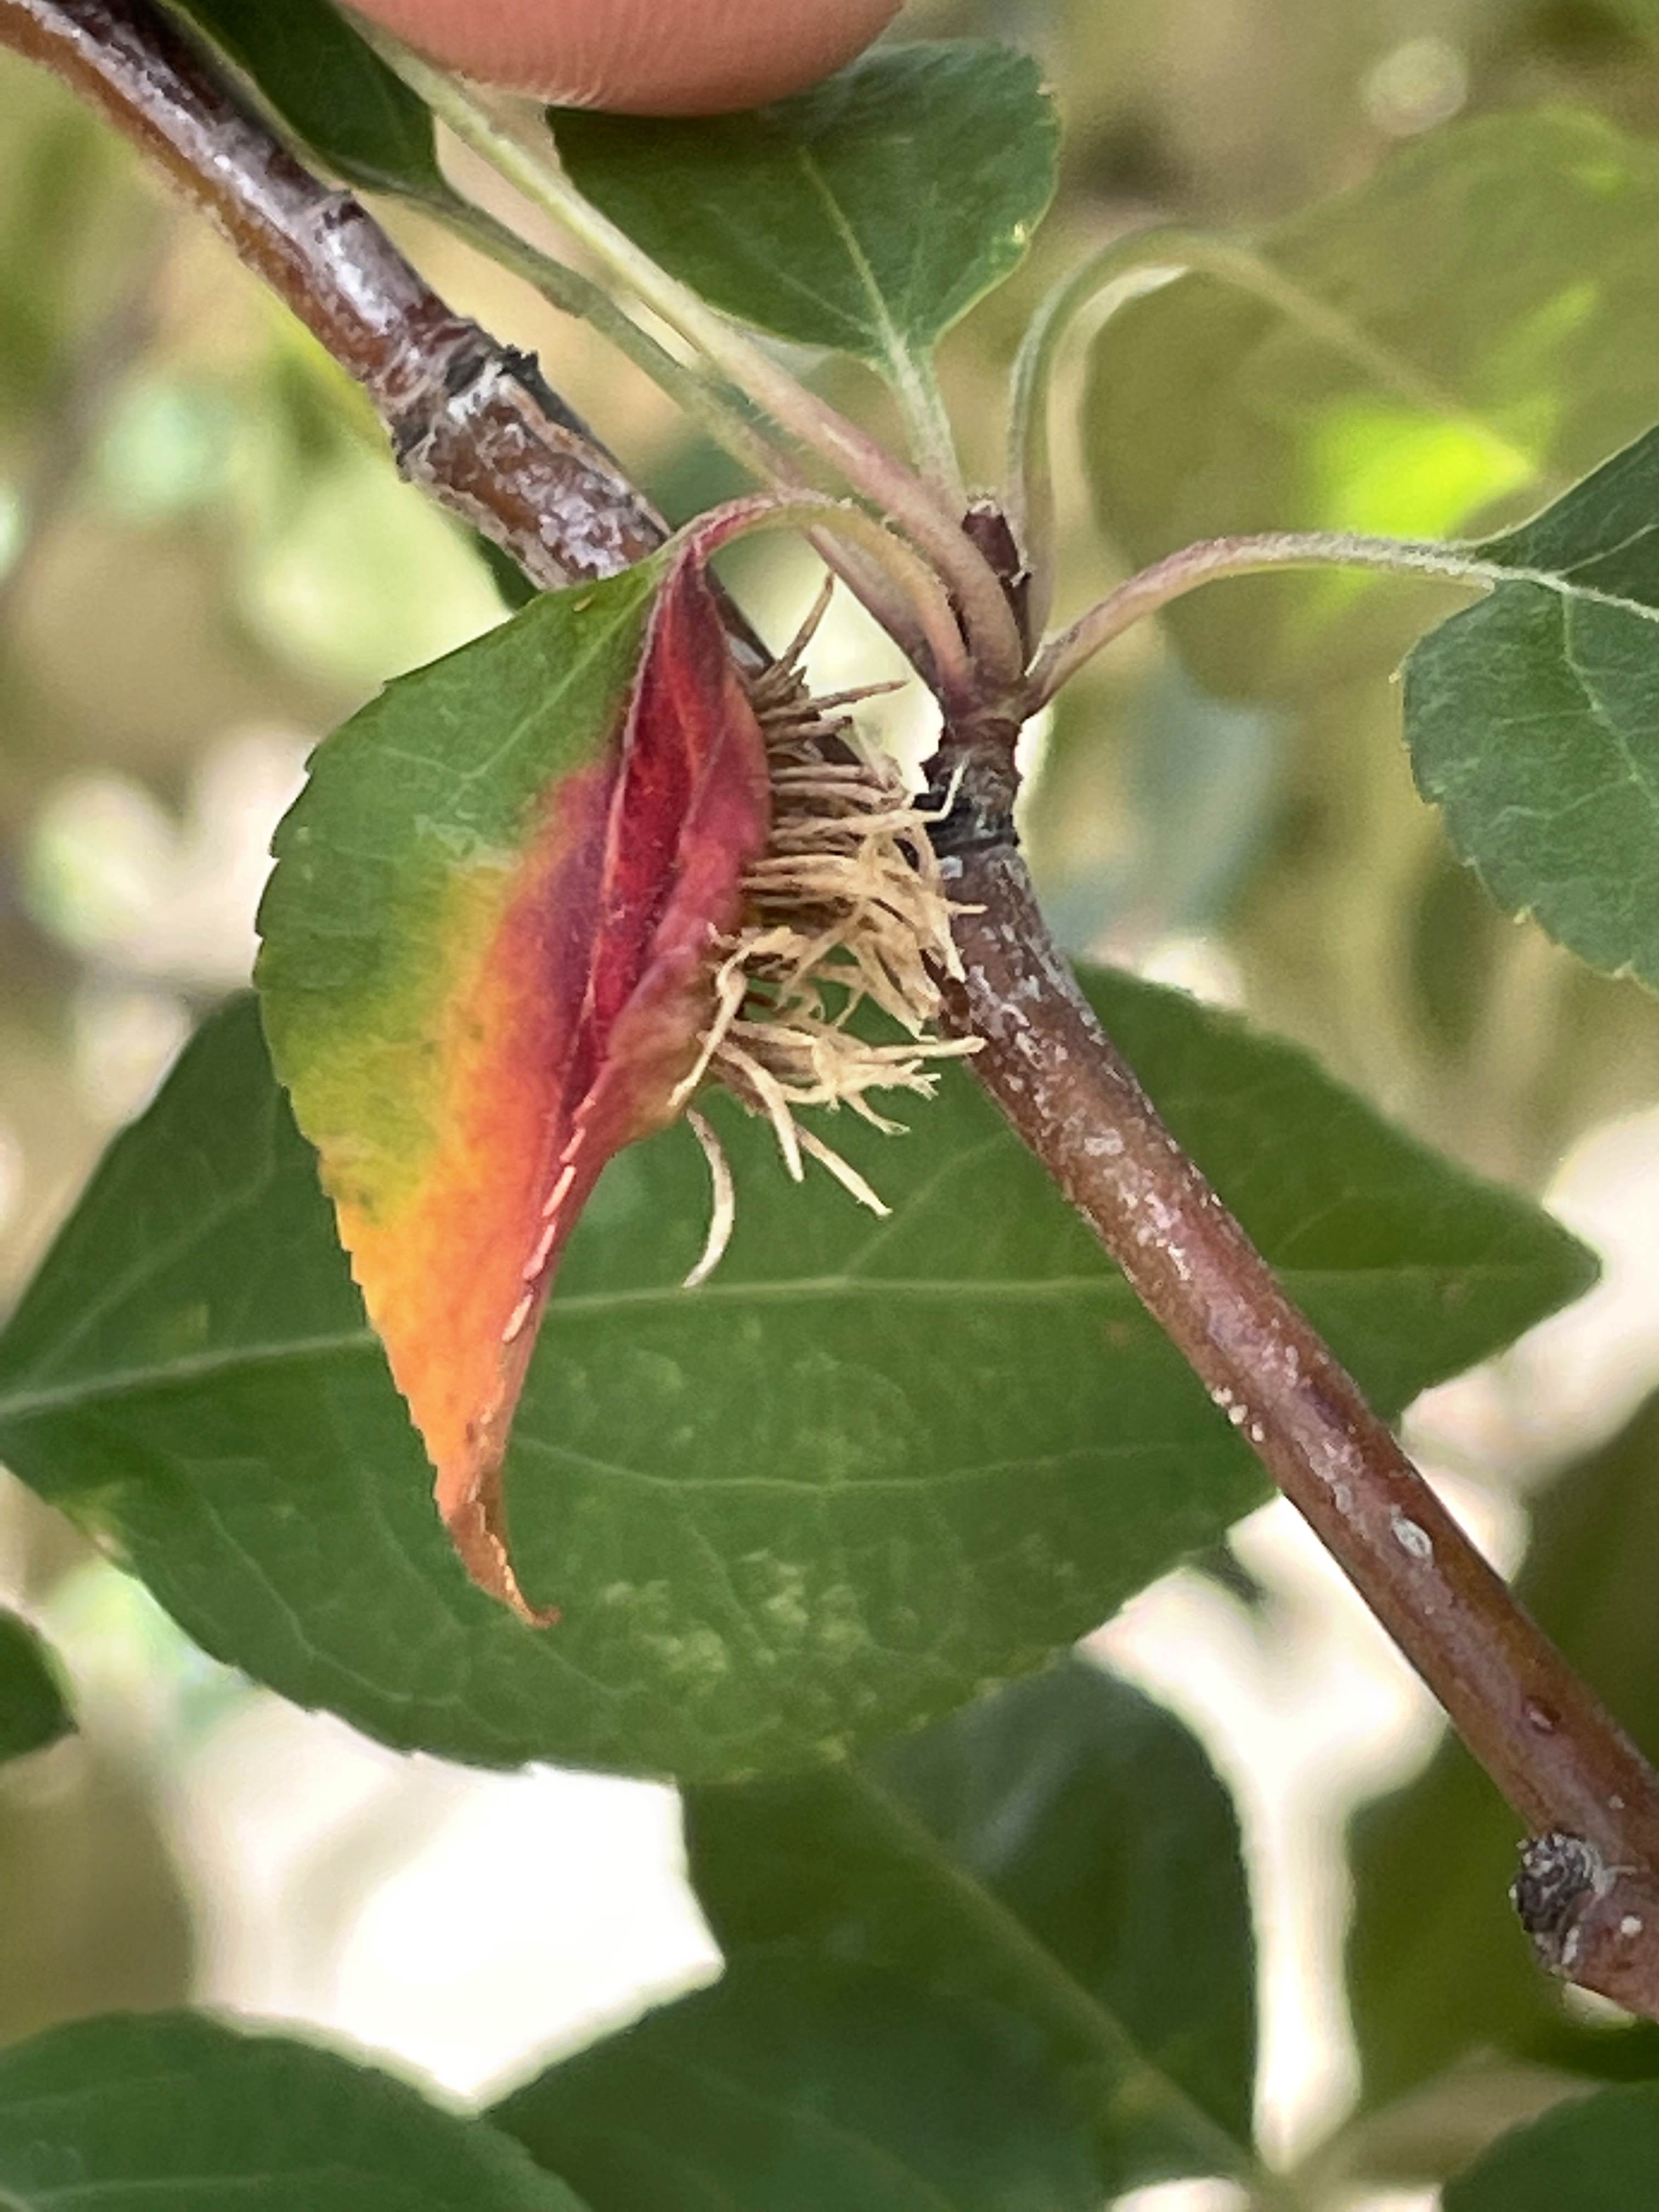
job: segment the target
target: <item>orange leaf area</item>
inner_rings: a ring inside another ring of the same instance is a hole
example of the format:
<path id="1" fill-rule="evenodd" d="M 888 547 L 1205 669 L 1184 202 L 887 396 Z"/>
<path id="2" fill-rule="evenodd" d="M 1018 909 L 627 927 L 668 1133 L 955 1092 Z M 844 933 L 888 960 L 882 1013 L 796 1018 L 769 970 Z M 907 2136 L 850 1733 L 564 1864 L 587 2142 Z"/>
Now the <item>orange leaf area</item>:
<path id="1" fill-rule="evenodd" d="M 642 659 L 617 739 L 602 757 L 555 784 L 478 955 L 446 985 L 432 1042 L 441 1068 L 432 1147 L 403 1192 L 372 1205 L 352 1194 L 340 1149 L 322 1148 L 344 1244 L 397 1382 L 435 1468 L 438 1505 L 471 1579 L 537 1625 L 556 1617 L 526 1601 L 510 1563 L 502 1490 L 502 1457 L 557 1261 L 582 1205 L 613 1152 L 672 1119 L 713 1012 L 713 945 L 738 922 L 741 874 L 766 842 L 770 808 L 764 744 L 702 570 L 687 559 L 670 571 L 649 622 Z"/>

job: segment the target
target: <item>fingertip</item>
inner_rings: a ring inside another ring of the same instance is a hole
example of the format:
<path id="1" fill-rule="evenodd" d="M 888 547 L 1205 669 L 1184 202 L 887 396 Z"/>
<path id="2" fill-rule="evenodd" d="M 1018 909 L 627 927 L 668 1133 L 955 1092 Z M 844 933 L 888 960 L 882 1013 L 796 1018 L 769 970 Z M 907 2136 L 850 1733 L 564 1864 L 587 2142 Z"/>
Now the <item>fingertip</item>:
<path id="1" fill-rule="evenodd" d="M 902 0 L 353 0 L 360 12 L 440 62 L 486 82 L 532 94 L 552 102 L 637 114 L 693 115 L 738 110 L 783 96 L 831 75 L 867 46 L 895 17 Z"/>

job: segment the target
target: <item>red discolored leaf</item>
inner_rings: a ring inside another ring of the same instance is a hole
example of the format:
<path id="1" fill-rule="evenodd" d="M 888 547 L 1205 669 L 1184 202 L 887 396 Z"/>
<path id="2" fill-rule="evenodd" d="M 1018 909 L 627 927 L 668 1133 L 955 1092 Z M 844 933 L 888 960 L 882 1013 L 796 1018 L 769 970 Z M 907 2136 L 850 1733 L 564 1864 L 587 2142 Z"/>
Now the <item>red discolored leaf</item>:
<path id="1" fill-rule="evenodd" d="M 515 623 L 394 686 L 319 748 L 307 792 L 283 826 L 264 912 L 260 976 L 274 1055 L 320 1162 L 357 1282 L 435 1470 L 437 1503 L 472 1580 L 534 1621 L 509 1564 L 501 1483 L 507 1435 L 561 1249 L 604 1164 L 618 1148 L 672 1120 L 712 1014 L 715 941 L 738 924 L 742 872 L 766 842 L 770 806 L 764 744 L 699 561 L 678 561 L 534 603 Z"/>

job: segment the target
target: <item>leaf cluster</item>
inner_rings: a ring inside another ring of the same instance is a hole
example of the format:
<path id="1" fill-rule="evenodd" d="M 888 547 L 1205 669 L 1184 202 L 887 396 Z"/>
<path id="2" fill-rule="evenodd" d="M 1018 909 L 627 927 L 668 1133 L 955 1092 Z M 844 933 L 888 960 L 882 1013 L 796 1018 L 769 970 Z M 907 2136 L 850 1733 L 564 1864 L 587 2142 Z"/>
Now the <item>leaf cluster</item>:
<path id="1" fill-rule="evenodd" d="M 1224 2174 L 1272 2201 L 1254 2132 L 1255 1961 L 1237 1816 L 1188 1732 L 1069 1647 L 1158 1574 L 1216 1547 L 1266 1488 L 1249 1452 L 960 1069 L 896 1144 L 854 1122 L 836 1141 L 890 1210 L 874 1224 L 824 1179 L 791 1187 L 760 1124 L 710 1109 L 741 1194 L 734 1242 L 713 1283 L 683 1292 L 707 1206 L 704 1160 L 682 1127 L 617 1156 L 572 1237 L 509 1446 L 516 1554 L 565 1618 L 538 1632 L 471 1587 L 430 1512 L 428 1470 L 273 1064 L 319 1008 L 358 1042 L 372 1136 L 398 1158 L 419 1153 L 408 1069 L 471 994 L 440 993 L 477 872 L 519 864 L 548 790 L 586 765 L 622 678 L 608 673 L 579 728 L 547 684 L 608 636 L 605 594 L 537 603 L 474 648 L 398 682 L 323 747 L 267 907 L 264 1009 L 239 999 L 205 1020 L 146 1115 L 120 1137 L 0 1337 L 0 1450 L 20 1477 L 125 1565 L 211 1656 L 399 1750 L 495 1767 L 546 1759 L 675 1779 L 685 1791 L 690 1880 L 726 1958 L 725 1975 L 464 2118 L 347 2057 L 185 2014 L 75 2022 L 0 2054 L 0 2194 L 27 2207 L 90 2186 L 105 2200 L 426 2207 L 1086 2208 L 1151 2180 Z M 1138 562 L 1240 532 L 1483 532 L 1448 557 L 1481 599 L 1415 647 L 1403 697 L 1416 779 L 1491 894 L 1597 968 L 1652 981 L 1654 538 L 1659 396 L 1601 364 L 1652 312 L 1640 275 L 1653 185 L 1647 150 L 1589 119 L 1492 122 L 1422 143 L 1351 195 L 1267 230 L 1243 260 L 1169 250 L 1186 275 L 1115 313 L 1092 345 L 1083 412 L 1089 493 L 1112 540 Z M 953 468 L 933 372 L 945 333 L 1018 263 L 1053 190 L 1054 117 L 1029 59 L 970 45 L 881 52 L 817 93 L 708 128 L 556 118 L 559 158 L 577 189 L 678 284 L 773 339 L 846 354 L 886 378 L 934 489 Z M 1405 1137 L 1304 1054 L 1167 989 L 1090 969 L 1089 995 L 1185 1146 L 1384 1413 L 1501 1348 L 1589 1284 L 1583 1250 L 1532 1206 Z M 1576 2078 L 1651 2069 L 1650 2037 L 1598 2038 L 1528 1982 L 1497 1915 L 1508 1839 L 1451 1754 L 1360 1833 L 1353 1959 L 1369 2127 L 1481 2047 Z M 298 143 L 346 181 L 455 215 L 424 102 L 324 1 L 179 0 Z M 1284 702 L 1401 648 L 1422 612 L 1333 573 L 1175 610 L 1176 647 L 1214 698 Z M 1605 2088 L 1479 2152 L 1447 2188 L 1447 2212 L 1629 2212 L 1659 2171 L 1659 2091 L 1645 2080 Z M 1650 1461 L 1650 1418 L 1555 1494 L 1534 1577 L 1536 1609 L 1580 1650 L 1626 1547 L 1633 1472 Z M 0 1618 L 0 1757 L 40 1752 L 70 1721 L 33 1632 Z M 1425 301 L 1420 266 L 1480 234 L 1481 270 Z M 1368 2170 L 1423 2171 L 1425 2137 L 1397 2132 Z M 1530 523 L 1500 525 L 1595 461 L 1603 465 Z M 1595 297 L 1573 293 L 1557 246 L 1595 265 Z"/>

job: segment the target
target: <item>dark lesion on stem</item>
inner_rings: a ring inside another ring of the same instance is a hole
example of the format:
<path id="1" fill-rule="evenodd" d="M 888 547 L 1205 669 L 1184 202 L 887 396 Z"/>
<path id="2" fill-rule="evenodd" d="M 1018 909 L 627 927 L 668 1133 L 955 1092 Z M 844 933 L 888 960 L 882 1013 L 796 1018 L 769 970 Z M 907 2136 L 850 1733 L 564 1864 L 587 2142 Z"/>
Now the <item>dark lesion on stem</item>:
<path id="1" fill-rule="evenodd" d="M 930 841 L 939 858 L 1018 847 L 1013 811 L 1019 783 L 1015 752 L 1024 719 L 1021 707 L 998 701 L 971 720 L 946 720 L 937 752 L 924 768 L 925 787 L 920 803 L 930 819 Z M 964 533 L 985 558 L 1000 584 L 1028 659 L 1034 646 L 1030 628 L 1030 574 L 1015 533 L 1000 506 L 987 497 L 973 500 L 962 522 Z"/>
<path id="2" fill-rule="evenodd" d="M 1011 744 L 982 743 L 970 749 L 942 750 L 927 764 L 925 786 L 919 804 L 930 823 L 930 843 L 941 861 L 974 852 L 1018 847 L 1012 809 L 1018 786 Z"/>
<path id="3" fill-rule="evenodd" d="M 390 422 L 389 428 L 394 454 L 402 468 L 408 454 L 428 435 L 437 416 L 459 404 L 463 415 L 474 398 L 498 381 L 507 380 L 520 387 L 532 405 L 556 429 L 574 435 L 620 472 L 617 464 L 599 445 L 590 428 L 545 380 L 537 355 L 491 339 L 479 326 L 471 325 L 472 343 L 464 338 L 454 345 L 442 362 L 441 385 L 434 391 L 423 387 L 419 400 Z"/>
<path id="4" fill-rule="evenodd" d="M 1509 1893 L 1518 1917 L 1545 1971 L 1607 1998 L 1632 2011 L 1651 2018 L 1653 1993 L 1659 1986 L 1659 1882 L 1650 1868 L 1610 1864 L 1599 1849 L 1583 1837 L 1553 1830 L 1528 1838 L 1521 1847 L 1521 1869 Z"/>

